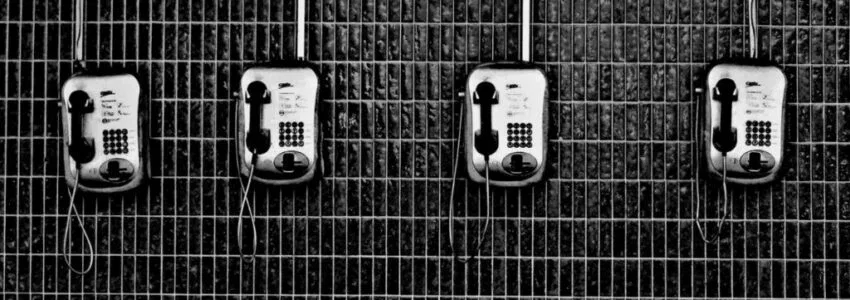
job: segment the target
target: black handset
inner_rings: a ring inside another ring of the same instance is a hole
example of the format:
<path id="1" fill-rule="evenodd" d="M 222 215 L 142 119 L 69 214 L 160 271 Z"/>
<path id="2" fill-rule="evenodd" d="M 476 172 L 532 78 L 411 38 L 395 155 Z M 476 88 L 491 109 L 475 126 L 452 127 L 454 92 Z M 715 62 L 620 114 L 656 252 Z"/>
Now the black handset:
<path id="1" fill-rule="evenodd" d="M 498 96 L 494 85 L 490 82 L 484 81 L 477 85 L 472 102 L 480 106 L 480 111 L 481 127 L 479 131 L 475 132 L 475 138 L 474 145 L 476 150 L 483 155 L 488 156 L 493 154 L 498 148 L 498 131 L 493 130 L 492 121 L 492 105 L 498 103 Z"/>
<path id="2" fill-rule="evenodd" d="M 728 78 L 725 78 L 718 81 L 717 84 L 713 89 L 713 100 L 720 101 L 721 108 L 720 113 L 720 126 L 714 128 L 713 140 L 713 144 L 716 149 L 721 152 L 728 152 L 735 148 L 737 141 L 737 130 L 731 126 L 732 118 L 732 102 L 738 101 L 738 90 L 734 81 Z"/>
<path id="3" fill-rule="evenodd" d="M 269 150 L 271 145 L 270 134 L 270 130 L 261 128 L 262 120 L 263 106 L 271 101 L 266 85 L 259 81 L 255 81 L 250 83 L 247 89 L 247 97 L 246 101 L 250 106 L 250 112 L 249 129 L 247 134 L 246 143 L 249 150 L 258 154 L 262 154 Z"/>
<path id="4" fill-rule="evenodd" d="M 84 114 L 91 113 L 95 110 L 91 99 L 87 93 L 80 90 L 72 92 L 69 98 L 70 105 L 69 110 L 71 114 L 71 141 L 69 147 L 70 156 L 78 163 L 86 163 L 91 161 L 94 157 L 95 153 L 94 146 L 94 142 L 92 138 L 83 138 L 83 130 L 84 122 L 83 120 Z"/>

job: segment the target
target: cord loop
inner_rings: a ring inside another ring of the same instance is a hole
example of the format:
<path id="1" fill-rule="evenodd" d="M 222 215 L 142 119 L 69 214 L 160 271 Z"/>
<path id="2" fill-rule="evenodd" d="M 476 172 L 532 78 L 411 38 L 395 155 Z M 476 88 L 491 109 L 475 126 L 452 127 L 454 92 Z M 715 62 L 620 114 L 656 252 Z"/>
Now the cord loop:
<path id="1" fill-rule="evenodd" d="M 73 188 L 69 191 L 70 201 L 66 215 L 66 224 L 63 233 L 62 252 L 64 261 L 71 271 L 80 275 L 88 273 L 92 269 L 95 255 L 93 244 L 84 226 L 84 223 L 74 203 L 79 184 L 79 177 L 80 171 L 78 167 Z M 83 261 L 85 261 L 85 255 L 89 258 L 88 262 L 83 269 L 78 269 L 73 266 L 71 260 L 71 249 L 73 245 L 71 242 L 71 225 L 75 218 L 79 225 L 79 226 L 83 233 L 83 237 L 85 245 L 83 253 Z M 86 255 L 85 249 L 88 249 L 88 255 Z"/>
<path id="2" fill-rule="evenodd" d="M 491 218 L 490 193 L 489 164 L 489 157 L 485 156 L 485 177 L 486 181 L 485 190 L 485 208 L 486 212 L 485 219 L 485 224 L 479 230 L 479 234 L 475 244 L 473 254 L 466 257 L 461 257 L 455 252 L 454 237 L 454 201 L 457 178 L 458 165 L 461 153 L 460 146 L 463 133 L 464 123 L 465 117 L 463 111 L 464 106 L 461 103 L 461 114 L 455 149 L 455 158 L 453 163 L 453 167 L 449 203 L 449 245 L 455 259 L 460 263 L 465 264 L 474 259 L 479 253 L 484 240 L 485 235 L 489 232 Z"/>
<path id="3" fill-rule="evenodd" d="M 240 258 L 252 263 L 256 255 L 257 243 L 257 235 L 256 218 L 249 200 L 249 194 L 251 185 L 253 178 L 257 160 L 257 156 L 254 151 L 252 154 L 252 162 L 247 183 L 243 188 L 243 196 L 240 204 L 240 208 L 237 225 L 237 233 L 238 245 L 240 253 Z M 252 231 L 252 251 L 250 254 L 248 259 L 245 258 L 245 252 L 242 244 L 243 238 L 243 218 L 245 211 L 247 211 Z"/>

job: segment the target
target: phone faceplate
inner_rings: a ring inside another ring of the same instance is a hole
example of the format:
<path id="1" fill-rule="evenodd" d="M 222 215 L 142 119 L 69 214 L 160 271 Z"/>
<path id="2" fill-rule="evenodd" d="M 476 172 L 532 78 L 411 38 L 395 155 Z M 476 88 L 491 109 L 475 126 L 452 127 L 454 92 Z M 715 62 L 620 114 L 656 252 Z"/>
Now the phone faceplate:
<path id="1" fill-rule="evenodd" d="M 726 155 L 727 180 L 732 183 L 745 184 L 756 184 L 772 181 L 777 175 L 782 166 L 784 141 L 784 111 L 787 80 L 783 72 L 778 67 L 769 65 L 756 65 L 741 63 L 722 63 L 713 66 L 707 73 L 704 94 L 706 123 L 704 126 L 705 146 L 708 162 L 708 170 L 712 177 L 718 178 L 722 177 L 723 158 L 722 153 L 716 149 L 712 143 L 716 128 L 720 126 L 720 116 L 721 102 L 713 99 L 713 89 L 722 78 L 733 79 L 738 92 L 738 100 L 732 103 L 732 111 L 731 126 L 736 129 L 737 144 Z M 753 159 L 758 159 L 760 164 L 752 164 Z"/>
<path id="2" fill-rule="evenodd" d="M 142 126 L 145 118 L 142 110 L 140 84 L 134 76 L 129 74 L 111 74 L 107 75 L 91 74 L 80 74 L 72 77 L 65 82 L 62 88 L 62 111 L 65 178 L 68 185 L 73 185 L 78 171 L 74 158 L 69 155 L 69 146 L 71 142 L 71 118 L 69 97 L 75 91 L 84 91 L 93 100 L 93 112 L 83 114 L 83 138 L 92 138 L 95 153 L 92 161 L 80 164 L 80 190 L 92 192 L 119 192 L 129 190 L 139 186 L 146 175 L 145 142 Z"/>

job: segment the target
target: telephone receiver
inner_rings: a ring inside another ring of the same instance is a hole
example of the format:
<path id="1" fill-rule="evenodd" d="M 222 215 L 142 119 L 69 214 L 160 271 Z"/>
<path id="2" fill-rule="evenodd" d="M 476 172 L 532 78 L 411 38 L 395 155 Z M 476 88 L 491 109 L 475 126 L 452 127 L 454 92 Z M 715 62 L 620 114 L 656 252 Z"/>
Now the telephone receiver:
<path id="1" fill-rule="evenodd" d="M 68 109 L 71 113 L 71 139 L 69 147 L 70 154 L 77 163 L 86 163 L 91 161 L 94 157 L 95 151 L 93 138 L 83 138 L 84 115 L 94 112 L 93 101 L 85 91 L 78 90 L 71 93 L 69 100 L 70 104 Z"/>
<path id="2" fill-rule="evenodd" d="M 270 130 L 261 127 L 262 122 L 264 106 L 270 102 L 269 92 L 265 85 L 260 81 L 254 81 L 248 85 L 246 101 L 250 107 L 249 129 L 248 130 L 246 143 L 248 148 L 252 153 L 261 154 L 268 151 L 271 143 L 270 134 Z"/>
<path id="3" fill-rule="evenodd" d="M 739 60 L 717 63 L 710 67 L 705 78 L 705 126 L 706 134 L 705 145 L 709 175 L 717 179 L 725 178 L 728 182 L 739 184 L 763 184 L 776 178 L 781 167 L 784 153 L 784 117 L 786 77 L 778 66 L 760 60 Z"/>
<path id="4" fill-rule="evenodd" d="M 277 185 L 296 184 L 310 180 L 314 176 L 318 161 L 318 142 L 319 134 L 317 114 L 318 94 L 318 75 L 308 63 L 299 61 L 285 64 L 256 66 L 247 70 L 242 76 L 241 85 L 242 103 L 238 105 L 239 111 L 237 123 L 239 137 L 237 145 L 242 150 L 238 151 L 241 173 L 246 177 L 253 176 L 254 180 L 267 184 Z M 273 134 L 273 128 L 277 128 L 277 135 Z"/>
<path id="5" fill-rule="evenodd" d="M 481 154 L 485 156 L 493 155 L 498 147 L 498 130 L 493 130 L 492 119 L 492 106 L 498 103 L 498 95 L 492 83 L 484 81 L 478 85 L 473 96 L 473 103 L 479 105 L 481 125 L 480 129 L 475 132 L 475 149 Z"/>
<path id="6" fill-rule="evenodd" d="M 738 101 L 738 91 L 734 81 L 728 78 L 722 78 L 712 90 L 713 100 L 720 102 L 720 125 L 714 128 L 713 143 L 714 147 L 719 151 L 724 152 L 728 152 L 734 148 L 737 141 L 737 129 L 732 126 L 732 103 Z"/>
<path id="7" fill-rule="evenodd" d="M 68 79 L 62 87 L 62 100 L 65 147 L 65 173 L 66 181 L 71 187 L 79 181 L 79 188 L 83 191 L 106 193 L 130 190 L 140 185 L 147 173 L 147 160 L 144 154 L 146 140 L 143 133 L 145 120 L 141 102 L 140 85 L 136 77 L 130 74 L 113 71 L 109 72 L 90 72 L 77 74 Z"/>

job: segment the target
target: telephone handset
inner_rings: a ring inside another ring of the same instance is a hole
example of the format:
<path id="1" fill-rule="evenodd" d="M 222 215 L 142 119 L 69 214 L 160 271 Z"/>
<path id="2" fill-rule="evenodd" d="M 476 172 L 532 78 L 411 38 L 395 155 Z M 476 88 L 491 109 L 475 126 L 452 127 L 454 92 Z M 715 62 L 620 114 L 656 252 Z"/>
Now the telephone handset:
<path id="1" fill-rule="evenodd" d="M 248 85 L 246 102 L 250 107 L 249 127 L 246 141 L 248 149 L 253 153 L 258 154 L 262 154 L 269 150 L 271 142 L 270 137 L 270 130 L 262 128 L 263 109 L 265 105 L 270 103 L 269 93 L 266 85 L 259 81 L 254 81 Z"/>
<path id="2" fill-rule="evenodd" d="M 717 150 L 725 153 L 733 149 L 737 141 L 737 129 L 733 127 L 731 123 L 732 119 L 732 103 L 738 100 L 738 91 L 733 80 L 725 78 L 720 80 L 712 90 L 713 96 L 713 101 L 720 101 L 720 125 L 714 128 L 713 139 L 713 145 Z"/>
<path id="3" fill-rule="evenodd" d="M 94 157 L 95 152 L 94 147 L 94 138 L 83 138 L 84 115 L 94 111 L 93 101 L 85 91 L 78 90 L 71 93 L 69 100 L 70 104 L 68 109 L 71 113 L 71 139 L 69 147 L 70 154 L 77 163 L 86 163 L 91 161 Z"/>
<path id="4" fill-rule="evenodd" d="M 492 121 L 492 106 L 498 103 L 498 97 L 495 88 L 492 83 L 486 81 L 477 85 L 473 98 L 473 103 L 479 105 L 480 111 L 481 128 L 475 132 L 475 140 L 474 145 L 476 150 L 481 154 L 487 156 L 492 155 L 498 149 L 498 130 L 493 130 Z"/>
<path id="5" fill-rule="evenodd" d="M 90 72 L 75 75 L 66 81 L 62 89 L 62 100 L 65 148 L 65 177 L 69 186 L 74 186 L 79 179 L 79 188 L 83 191 L 105 193 L 127 191 L 140 185 L 147 173 L 147 161 L 144 155 L 145 141 L 143 133 L 144 115 L 141 110 L 141 96 L 139 83 L 135 76 L 126 73 L 106 72 Z"/>

